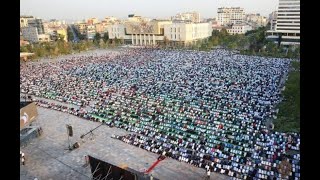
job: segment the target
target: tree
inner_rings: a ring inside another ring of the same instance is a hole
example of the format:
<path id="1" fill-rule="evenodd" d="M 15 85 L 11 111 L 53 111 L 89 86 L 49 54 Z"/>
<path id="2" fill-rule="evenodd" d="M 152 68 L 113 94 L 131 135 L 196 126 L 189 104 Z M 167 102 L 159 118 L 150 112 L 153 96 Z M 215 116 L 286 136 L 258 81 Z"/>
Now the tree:
<path id="1" fill-rule="evenodd" d="M 228 36 L 228 33 L 226 29 L 224 28 L 222 28 L 219 34 L 220 38 L 224 38 L 224 37 Z"/>
<path id="2" fill-rule="evenodd" d="M 108 43 L 106 42 L 110 39 L 109 38 L 108 32 L 105 32 L 103 36 L 103 39 L 104 43 Z"/>
<path id="3" fill-rule="evenodd" d="M 278 43 L 278 47 L 280 47 L 282 40 L 282 33 L 279 34 Z"/>
<path id="4" fill-rule="evenodd" d="M 68 38 L 69 43 L 70 41 L 74 40 L 74 36 L 72 31 L 70 27 L 68 27 L 67 30 L 67 34 L 68 36 L 67 35 Z"/>
<path id="5" fill-rule="evenodd" d="M 104 41 L 100 41 L 99 46 L 101 48 L 106 48 L 107 46 L 105 42 Z"/>
<path id="6" fill-rule="evenodd" d="M 25 46 L 20 46 L 20 52 L 29 52 L 27 47 Z"/>
<path id="7" fill-rule="evenodd" d="M 94 41 L 95 43 L 99 43 L 101 38 L 101 37 L 100 33 L 97 32 L 94 37 Z"/>
<path id="8" fill-rule="evenodd" d="M 277 45 L 273 42 L 268 42 L 266 45 L 266 51 L 269 53 L 276 53 L 277 51 Z"/>

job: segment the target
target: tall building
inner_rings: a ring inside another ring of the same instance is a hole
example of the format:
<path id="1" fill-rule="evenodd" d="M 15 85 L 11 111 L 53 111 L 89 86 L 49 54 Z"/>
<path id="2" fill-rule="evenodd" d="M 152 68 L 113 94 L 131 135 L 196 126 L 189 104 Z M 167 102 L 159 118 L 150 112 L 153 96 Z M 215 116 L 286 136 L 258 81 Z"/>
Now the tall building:
<path id="1" fill-rule="evenodd" d="M 237 7 L 229 7 L 231 8 L 224 7 L 220 7 L 222 8 L 218 8 L 218 20 L 221 25 L 226 26 L 224 25 L 237 24 L 242 24 L 244 21 L 245 13 L 243 8 Z"/>
<path id="2" fill-rule="evenodd" d="M 285 45 L 289 45 L 300 44 L 300 0 L 279 0 L 279 3 L 276 20 L 275 30 L 271 30 L 267 32 L 267 39 L 278 41 L 280 36 L 281 36 L 281 44 Z"/>
<path id="3" fill-rule="evenodd" d="M 190 12 L 180 13 L 176 14 L 176 16 L 174 16 L 171 18 L 173 22 L 174 21 L 184 21 L 196 23 L 200 23 L 201 19 L 200 18 L 200 13 L 193 11 L 194 12 Z"/>

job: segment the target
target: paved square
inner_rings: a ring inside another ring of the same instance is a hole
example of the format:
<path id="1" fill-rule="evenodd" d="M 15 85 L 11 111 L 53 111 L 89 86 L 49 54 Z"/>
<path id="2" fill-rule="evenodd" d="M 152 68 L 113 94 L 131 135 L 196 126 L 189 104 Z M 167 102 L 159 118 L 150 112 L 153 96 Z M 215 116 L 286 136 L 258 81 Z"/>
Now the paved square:
<path id="1" fill-rule="evenodd" d="M 90 134 L 81 141 L 80 136 L 85 133 L 98 126 L 99 123 L 88 121 L 69 114 L 38 107 L 38 111 L 39 115 L 35 123 L 43 128 L 43 135 L 40 137 L 31 141 L 26 147 L 20 149 L 25 153 L 26 159 L 26 166 L 20 165 L 20 179 L 25 180 L 34 180 L 35 177 L 39 180 L 86 180 L 91 179 L 90 167 L 84 167 L 85 161 L 84 156 L 88 154 L 99 159 L 103 160 L 118 166 L 127 166 L 138 171 L 142 171 L 149 168 L 156 160 L 158 155 L 139 148 L 111 138 L 112 134 L 120 135 L 129 134 L 125 130 L 103 126 L 94 131 L 94 140 L 90 140 Z M 189 179 L 194 180 L 202 179 L 205 175 L 205 169 L 195 167 L 189 164 L 168 158 L 159 163 L 151 172 L 152 176 L 164 180 L 180 180 Z M 73 137 L 70 138 L 71 143 L 80 142 L 80 148 L 70 151 L 66 150 L 68 147 L 68 140 L 66 124 L 71 124 L 73 128 Z M 229 179 L 229 177 L 215 173 L 211 173 L 211 180 L 220 180 Z"/>

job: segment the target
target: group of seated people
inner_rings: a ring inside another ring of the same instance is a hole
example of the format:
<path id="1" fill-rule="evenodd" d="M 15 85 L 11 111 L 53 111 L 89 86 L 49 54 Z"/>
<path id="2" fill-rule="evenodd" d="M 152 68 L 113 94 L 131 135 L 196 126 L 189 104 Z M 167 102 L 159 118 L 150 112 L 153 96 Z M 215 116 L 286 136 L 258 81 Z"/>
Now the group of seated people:
<path id="1" fill-rule="evenodd" d="M 272 131 L 266 127 L 266 120 L 276 116 L 276 106 L 280 101 L 281 80 L 288 71 L 290 63 L 289 59 L 269 58 L 234 54 L 225 50 L 216 50 L 209 52 L 167 50 L 151 49 L 127 49 L 120 53 L 116 52 L 95 56 L 82 56 L 55 62 L 28 64 L 21 69 L 21 88 L 23 92 L 38 97 L 59 101 L 59 103 L 50 103 L 45 100 L 38 100 L 36 105 L 65 112 L 90 120 L 103 122 L 112 127 L 121 128 L 134 133 L 127 136 L 116 138 L 125 142 L 158 154 L 165 152 L 166 156 L 203 168 L 209 166 L 211 171 L 218 172 L 239 179 L 300 179 L 300 133 L 281 133 Z M 289 173 L 284 173 L 280 170 L 286 160 L 291 165 Z M 74 105 L 78 108 L 60 104 L 62 103 Z"/>

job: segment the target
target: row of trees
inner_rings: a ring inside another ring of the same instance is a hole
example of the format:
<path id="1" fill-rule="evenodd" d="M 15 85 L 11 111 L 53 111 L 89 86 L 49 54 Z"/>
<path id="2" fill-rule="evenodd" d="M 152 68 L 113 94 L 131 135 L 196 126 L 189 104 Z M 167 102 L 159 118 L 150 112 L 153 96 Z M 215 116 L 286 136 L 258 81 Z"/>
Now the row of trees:
<path id="1" fill-rule="evenodd" d="M 214 47 L 219 46 L 230 49 L 234 50 L 238 50 L 242 53 L 240 54 L 253 55 L 270 56 L 277 57 L 300 58 L 300 46 L 295 47 L 293 46 L 289 48 L 270 41 L 266 39 L 265 35 L 266 33 L 267 27 L 261 27 L 257 29 L 250 31 L 243 35 L 239 34 L 232 35 L 228 34 L 227 30 L 223 28 L 220 32 L 217 30 L 213 30 L 211 36 L 205 41 L 201 41 L 192 46 L 193 49 L 206 50 L 210 50 Z"/>
<path id="2" fill-rule="evenodd" d="M 70 42 L 66 42 L 62 39 L 65 38 L 61 35 L 58 36 L 58 37 L 55 41 L 51 42 L 46 42 L 30 44 L 25 46 L 21 46 L 20 48 L 20 52 L 28 52 L 35 53 L 35 54 L 32 59 L 36 59 L 44 57 L 56 57 L 60 55 L 64 55 L 74 53 L 100 48 L 110 48 L 115 47 L 124 43 L 123 39 L 116 39 L 118 38 L 112 39 L 114 40 L 109 39 L 108 33 L 104 33 L 102 37 L 101 34 L 97 33 L 96 34 L 93 40 L 81 40 L 78 42 L 73 42 L 73 38 L 74 38 L 73 34 L 70 28 L 68 28 L 68 41 Z"/>

